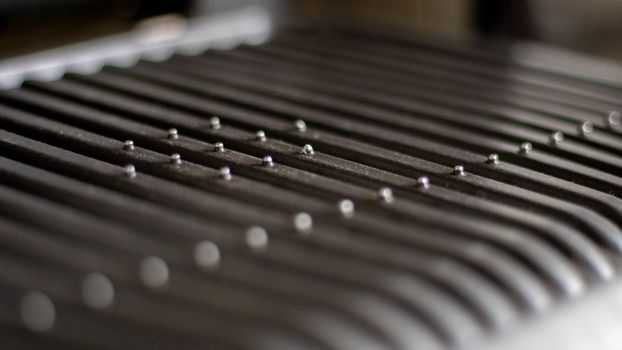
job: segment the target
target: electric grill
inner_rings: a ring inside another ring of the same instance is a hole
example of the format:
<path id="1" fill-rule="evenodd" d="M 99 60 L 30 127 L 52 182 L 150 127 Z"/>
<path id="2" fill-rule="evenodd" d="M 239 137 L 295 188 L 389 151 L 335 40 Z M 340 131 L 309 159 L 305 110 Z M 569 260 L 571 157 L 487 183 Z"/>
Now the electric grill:
<path id="1" fill-rule="evenodd" d="M 622 343 L 622 296 L 619 278 L 622 234 L 622 71 L 614 64 L 546 47 L 503 41 L 462 43 L 363 26 L 297 24 L 276 28 L 262 8 L 253 7 L 195 21 L 165 20 L 165 32 L 145 26 L 127 33 L 9 59 L 0 63 L 0 187 L 0 337 L 3 349 L 331 349 L 335 350 L 452 349 L 619 349 Z"/>

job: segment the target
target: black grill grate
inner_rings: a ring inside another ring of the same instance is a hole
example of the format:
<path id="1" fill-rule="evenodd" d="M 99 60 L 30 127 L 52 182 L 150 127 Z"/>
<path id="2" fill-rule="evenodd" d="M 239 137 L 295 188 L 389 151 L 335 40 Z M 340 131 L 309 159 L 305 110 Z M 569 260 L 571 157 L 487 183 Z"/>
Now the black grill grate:
<path id="1" fill-rule="evenodd" d="M 361 33 L 334 31 L 292 30 L 282 34 L 269 44 L 189 57 L 175 56 L 165 63 L 141 62 L 129 69 L 111 68 L 90 76 L 71 75 L 53 83 L 28 82 L 21 88 L 0 92 L 0 275 L 0 334 L 17 348 L 212 349 L 431 349 L 465 346 L 613 278 L 622 252 L 622 137 L 615 113 L 621 106 L 622 89 L 511 63 L 501 51 L 435 45 Z"/>

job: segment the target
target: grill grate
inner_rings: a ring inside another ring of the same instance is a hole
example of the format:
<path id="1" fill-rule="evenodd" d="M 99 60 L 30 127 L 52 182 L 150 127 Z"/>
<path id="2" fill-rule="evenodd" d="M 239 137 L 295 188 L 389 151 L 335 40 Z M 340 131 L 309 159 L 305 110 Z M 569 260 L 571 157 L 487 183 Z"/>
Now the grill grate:
<path id="1" fill-rule="evenodd" d="M 622 251 L 622 137 L 615 113 L 621 106 L 622 88 L 513 64 L 502 51 L 445 46 L 349 31 L 298 30 L 285 31 L 268 44 L 188 57 L 176 56 L 162 63 L 141 62 L 130 68 L 107 68 L 93 75 L 69 75 L 55 82 L 28 82 L 20 88 L 0 92 L 0 294 L 0 335 L 16 348 L 189 349 L 435 349 L 465 346 L 522 322 L 615 277 Z"/>

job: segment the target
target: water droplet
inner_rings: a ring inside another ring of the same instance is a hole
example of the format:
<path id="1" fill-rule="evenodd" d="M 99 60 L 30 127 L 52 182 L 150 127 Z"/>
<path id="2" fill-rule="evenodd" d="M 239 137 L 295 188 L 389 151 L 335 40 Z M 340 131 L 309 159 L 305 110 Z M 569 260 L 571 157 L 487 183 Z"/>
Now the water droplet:
<path id="1" fill-rule="evenodd" d="M 495 153 L 493 153 L 489 155 L 486 161 L 486 163 L 491 164 L 498 164 L 499 160 L 499 155 Z"/>
<path id="2" fill-rule="evenodd" d="M 453 170 L 453 174 L 458 176 L 462 176 L 466 175 L 465 171 L 464 166 L 460 165 L 456 165 Z"/>
<path id="3" fill-rule="evenodd" d="M 581 123 L 578 128 L 580 134 L 585 137 L 592 133 L 594 129 L 594 124 L 588 121 L 584 121 L 586 122 Z"/>
<path id="4" fill-rule="evenodd" d="M 262 165 L 265 166 L 270 167 L 274 166 L 274 163 L 272 157 L 270 155 L 266 155 L 268 156 L 263 157 L 262 161 Z"/>
<path id="5" fill-rule="evenodd" d="M 307 130 L 307 126 L 304 120 L 299 119 L 295 121 L 295 126 L 297 131 L 298 130 L 300 132 L 304 132 Z"/>
<path id="6" fill-rule="evenodd" d="M 302 149 L 301 152 L 301 154 L 306 155 L 312 155 L 315 153 L 313 147 L 309 144 L 305 144 Z"/>
<path id="7" fill-rule="evenodd" d="M 96 309 L 103 309 L 109 307 L 114 302 L 114 288 L 112 283 L 105 275 L 98 273 L 91 273 L 85 277 L 82 283 L 82 296 L 85 303 L 89 306 Z"/>
<path id="8" fill-rule="evenodd" d="M 215 116 L 210 119 L 210 128 L 214 129 L 216 130 L 221 128 L 221 122 L 219 117 L 218 117 Z"/>
<path id="9" fill-rule="evenodd" d="M 46 295 L 38 291 L 29 291 L 22 299 L 20 305 L 20 312 L 22 320 L 26 326 L 33 331 L 42 332 L 52 329 L 55 323 L 56 317 L 56 312 L 55 307 L 51 299 Z"/>
<path id="10" fill-rule="evenodd" d="M 380 188 L 377 194 L 378 198 L 382 201 L 386 203 L 390 203 L 394 202 L 394 196 L 392 191 L 391 188 L 385 187 L 381 188 Z"/>
<path id="11" fill-rule="evenodd" d="M 123 168 L 125 176 L 132 178 L 136 176 L 136 169 L 134 165 L 130 164 L 127 165 L 123 167 L 125 168 Z"/>
<path id="12" fill-rule="evenodd" d="M 255 140 L 261 142 L 265 142 L 266 140 L 266 135 L 264 131 L 262 130 L 260 130 L 256 132 L 255 136 Z"/>
<path id="13" fill-rule="evenodd" d="M 169 270 L 168 266 L 165 261 L 161 258 L 156 256 L 149 256 L 142 261 L 139 268 L 139 273 L 142 283 L 148 287 L 155 288 L 163 287 L 169 280 Z"/>
<path id="14" fill-rule="evenodd" d="M 204 268 L 213 268 L 219 265 L 221 257 L 219 248 L 216 244 L 210 241 L 203 241 L 198 243 L 195 247 L 194 252 L 194 258 L 195 262 L 199 267 Z"/>
<path id="15" fill-rule="evenodd" d="M 172 128 L 168 130 L 168 138 L 171 139 L 178 139 L 179 136 L 178 133 L 177 129 L 173 128 Z"/>
<path id="16" fill-rule="evenodd" d="M 417 186 L 421 188 L 426 189 L 430 187 L 430 181 L 428 176 L 421 176 L 417 178 Z"/>
<path id="17" fill-rule="evenodd" d="M 338 202 L 338 209 L 342 216 L 348 218 L 353 217 L 355 208 L 353 201 L 352 201 L 348 199 L 344 199 Z"/>
<path id="18" fill-rule="evenodd" d="M 249 247 L 250 248 L 257 251 L 262 250 L 266 248 L 268 244 L 268 235 L 265 229 L 258 226 L 254 226 L 249 228 L 246 232 L 246 242 Z"/>
<path id="19" fill-rule="evenodd" d="M 527 154 L 531 152 L 533 148 L 533 145 L 529 142 L 524 142 L 520 145 L 519 149 L 519 153 L 523 154 Z"/>
<path id="20" fill-rule="evenodd" d="M 170 164 L 176 165 L 180 165 L 182 162 L 180 154 L 176 153 L 175 153 L 170 156 Z"/>
<path id="21" fill-rule="evenodd" d="M 224 152 L 224 144 L 221 142 L 216 142 L 214 145 L 214 151 L 217 152 Z"/>
<path id="22" fill-rule="evenodd" d="M 131 140 L 126 140 L 124 143 L 123 150 L 128 151 L 133 151 L 135 149 L 134 144 L 135 143 Z"/>
<path id="23" fill-rule="evenodd" d="M 564 137 L 563 133 L 559 131 L 555 131 L 554 133 L 553 131 L 549 137 L 551 144 L 555 145 L 559 144 L 564 141 Z"/>
<path id="24" fill-rule="evenodd" d="M 307 213 L 302 212 L 304 213 L 299 213 L 295 215 L 294 220 L 294 225 L 297 231 L 304 234 L 308 234 L 311 231 L 313 223 L 312 217 Z"/>

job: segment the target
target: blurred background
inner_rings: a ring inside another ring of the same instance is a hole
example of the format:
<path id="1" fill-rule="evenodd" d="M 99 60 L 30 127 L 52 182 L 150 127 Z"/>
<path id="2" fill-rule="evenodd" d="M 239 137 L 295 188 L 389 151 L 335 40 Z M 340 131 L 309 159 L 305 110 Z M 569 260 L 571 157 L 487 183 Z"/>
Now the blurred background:
<path id="1" fill-rule="evenodd" d="M 268 10 L 278 23 L 285 24 L 298 23 L 302 21 L 341 23 L 365 23 L 370 26 L 391 27 L 400 30 L 414 30 L 427 35 L 444 36 L 459 40 L 483 37 L 510 37 L 547 43 L 617 60 L 622 62 L 622 1 L 616 0 L 417 0 L 177 0 L 0 0 L 0 57 L 4 58 L 124 31 L 149 18 L 160 15 L 199 16 L 217 16 L 221 12 L 247 6 L 259 6 Z"/>

